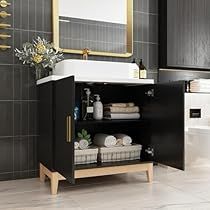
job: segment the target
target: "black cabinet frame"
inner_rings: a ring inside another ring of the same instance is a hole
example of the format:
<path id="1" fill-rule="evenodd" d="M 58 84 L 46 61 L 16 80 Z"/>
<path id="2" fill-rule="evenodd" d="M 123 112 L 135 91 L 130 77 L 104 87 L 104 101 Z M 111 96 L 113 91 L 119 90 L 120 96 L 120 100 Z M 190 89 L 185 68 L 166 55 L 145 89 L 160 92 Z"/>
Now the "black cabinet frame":
<path id="1" fill-rule="evenodd" d="M 74 184 L 74 173 L 79 167 L 84 168 L 104 167 L 118 165 L 119 163 L 79 166 L 74 166 L 74 148 L 75 130 L 84 127 L 92 128 L 93 132 L 107 131 L 116 132 L 119 127 L 123 128 L 131 135 L 143 145 L 142 158 L 141 162 L 148 161 L 153 161 L 173 167 L 184 170 L 184 102 L 185 82 L 176 82 L 164 84 L 144 85 L 139 85 L 129 86 L 125 84 L 119 84 L 115 85 L 107 84 L 91 84 L 91 86 L 103 94 L 105 102 L 117 102 L 123 99 L 130 101 L 134 99 L 136 104 L 140 106 L 141 112 L 141 120 L 97 121 L 74 121 L 74 113 L 75 101 L 81 97 L 80 93 L 83 87 L 89 85 L 85 83 L 74 83 L 74 77 L 68 77 L 60 80 L 48 82 L 38 86 L 39 91 L 39 126 L 40 132 L 38 152 L 39 150 L 39 161 L 50 170 L 58 172 L 70 182 Z M 148 148 L 153 149 L 154 154 L 147 152 Z M 141 135 L 145 136 L 139 141 Z M 132 162 L 119 164 L 132 164 Z"/>

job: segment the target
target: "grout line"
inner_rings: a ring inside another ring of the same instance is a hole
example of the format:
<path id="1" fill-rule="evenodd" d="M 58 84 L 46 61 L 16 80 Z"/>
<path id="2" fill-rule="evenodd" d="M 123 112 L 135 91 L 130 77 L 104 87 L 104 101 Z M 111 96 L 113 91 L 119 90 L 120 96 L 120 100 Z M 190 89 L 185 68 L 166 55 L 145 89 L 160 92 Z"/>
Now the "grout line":
<path id="1" fill-rule="evenodd" d="M 19 138 L 32 137 L 39 137 L 39 135 L 15 135 L 13 136 L 0 136 L 0 141 L 1 139 L 10 138 Z"/>
<path id="2" fill-rule="evenodd" d="M 30 30 L 26 29 L 12 28 L 7 29 L 10 30 L 19 31 L 30 32 L 34 32 L 41 33 L 52 34 L 52 32 L 42 31 L 31 30 L 30 28 Z M 28 23 L 28 25 L 29 25 L 29 24 Z"/>
<path id="3" fill-rule="evenodd" d="M 147 15 L 151 15 L 158 16 L 160 15 L 157 13 L 152 13 L 148 12 L 138 11 L 134 9 L 133 12 L 135 13 L 139 13 Z"/>
<path id="4" fill-rule="evenodd" d="M 151 44 L 154 45 L 160 45 L 158 43 L 152 42 L 147 42 L 134 40 L 133 42 L 136 43 Z"/>
<path id="5" fill-rule="evenodd" d="M 37 102 L 40 100 L 26 100 L 28 99 L 24 100 L 20 100 L 18 99 L 16 100 L 0 100 L 0 102 Z"/>
<path id="6" fill-rule="evenodd" d="M 35 4 L 34 9 L 34 13 L 35 15 L 34 17 L 35 21 L 34 19 L 35 23 L 35 31 L 38 27 L 37 26 L 37 0 L 34 0 L 34 4 Z"/>
<path id="7" fill-rule="evenodd" d="M 61 36 L 60 35 L 60 39 L 64 38 L 62 39 L 66 40 L 81 41 L 86 41 L 98 43 L 111 44 L 124 44 L 126 43 L 116 42 L 109 42 L 97 40 L 93 40 L 83 39 L 79 39 L 68 37 L 68 38 Z"/>
<path id="8" fill-rule="evenodd" d="M 30 172 L 35 172 L 39 171 L 39 169 L 36 169 L 32 170 L 27 170 L 19 171 L 15 171 L 15 173 L 20 173 L 23 172 L 21 173 Z M 0 175 L 8 174 L 12 174 L 14 172 L 2 172 L 4 173 L 0 173 Z"/>
<path id="9" fill-rule="evenodd" d="M 13 125 L 12 131 L 13 137 L 15 132 L 15 105 L 14 101 L 15 95 L 15 65 L 14 67 L 15 59 L 14 49 L 15 45 L 15 33 L 13 29 L 12 33 L 12 37 L 13 51 L 12 55 L 13 63 L 12 72 L 13 70 L 13 82 L 12 80 L 13 86 L 13 98 L 12 96 L 13 100 L 13 107 L 12 120 L 13 118 L 12 127 Z M 12 147 L 13 145 L 12 152 L 12 164 L 13 176 L 14 178 L 15 162 L 15 144 L 14 137 L 13 138 Z M 12 19 L 13 23 L 13 28 L 15 24 L 14 17 L 15 11 L 14 7 L 15 9 L 14 0 L 13 2 L 13 6 L 12 4 L 13 8 L 12 11 L 13 15 Z"/>

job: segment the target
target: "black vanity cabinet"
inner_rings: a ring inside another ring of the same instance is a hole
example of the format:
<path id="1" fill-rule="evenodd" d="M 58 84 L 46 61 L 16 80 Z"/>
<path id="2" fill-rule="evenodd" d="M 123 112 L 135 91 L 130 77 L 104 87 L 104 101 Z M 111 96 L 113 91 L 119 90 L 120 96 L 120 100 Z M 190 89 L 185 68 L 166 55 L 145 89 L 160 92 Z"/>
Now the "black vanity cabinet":
<path id="1" fill-rule="evenodd" d="M 159 41 L 160 45 L 159 52 L 159 63 L 161 68 L 178 68 L 205 69 L 209 69 L 210 63 L 209 59 L 210 49 L 208 46 L 210 45 L 210 12 L 209 14 L 210 6 L 210 1 L 200 0 L 160 0 L 159 3 Z"/>
<path id="2" fill-rule="evenodd" d="M 51 81 L 38 85 L 39 99 L 39 120 L 40 132 L 38 148 L 39 154 L 39 161 L 52 171 L 57 171 L 73 184 L 74 182 L 74 171 L 80 168 L 84 168 L 105 167 L 107 164 L 74 165 L 74 144 L 75 134 L 83 128 L 87 129 L 92 136 L 98 132 L 102 132 L 111 134 L 116 133 L 125 133 L 131 136 L 135 143 L 140 143 L 143 147 L 141 157 L 141 161 L 137 162 L 153 161 L 184 170 L 184 83 L 180 82 L 164 84 L 144 85 L 112 84 L 92 83 L 94 84 L 85 83 L 81 83 L 74 82 L 74 77 L 68 77 L 55 81 Z M 82 120 L 74 121 L 74 109 L 75 105 L 81 103 L 81 98 L 85 87 L 90 87 L 93 94 L 98 93 L 101 97 L 103 103 L 120 102 L 133 102 L 140 107 L 141 119 L 137 120 L 118 120 L 84 121 Z M 135 162 L 129 161 L 125 163 L 111 163 L 112 166 L 121 164 L 131 164 Z"/>

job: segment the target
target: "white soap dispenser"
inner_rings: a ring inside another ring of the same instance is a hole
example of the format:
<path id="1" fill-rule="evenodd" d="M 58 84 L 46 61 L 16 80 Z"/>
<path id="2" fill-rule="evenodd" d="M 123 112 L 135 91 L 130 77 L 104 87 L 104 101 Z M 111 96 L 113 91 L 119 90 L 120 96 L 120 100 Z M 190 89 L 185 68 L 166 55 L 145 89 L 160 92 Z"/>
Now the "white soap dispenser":
<path id="1" fill-rule="evenodd" d="M 101 101 L 100 100 L 100 96 L 97 94 L 93 95 L 96 97 L 96 100 L 93 104 L 93 118 L 96 120 L 102 120 L 103 118 L 103 105 Z"/>

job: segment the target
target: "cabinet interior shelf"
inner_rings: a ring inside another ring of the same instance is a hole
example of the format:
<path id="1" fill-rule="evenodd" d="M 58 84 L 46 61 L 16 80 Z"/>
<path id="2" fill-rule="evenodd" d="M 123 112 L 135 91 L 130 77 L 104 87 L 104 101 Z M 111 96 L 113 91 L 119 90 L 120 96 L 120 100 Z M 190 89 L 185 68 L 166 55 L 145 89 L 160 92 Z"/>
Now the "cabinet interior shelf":
<path id="1" fill-rule="evenodd" d="M 88 169 L 98 168 L 111 167 L 119 166 L 132 165 L 139 164 L 152 163 L 152 161 L 148 161 L 136 160 L 131 160 L 129 161 L 118 161 L 114 162 L 102 163 L 89 164 L 75 165 L 75 170 Z"/>
<path id="2" fill-rule="evenodd" d="M 102 124 L 127 124 L 136 123 L 134 124 L 141 123 L 146 123 L 149 121 L 142 119 L 131 119 L 133 120 L 129 119 L 131 120 L 83 120 L 75 121 L 76 125 L 79 126 L 89 125 Z"/>

